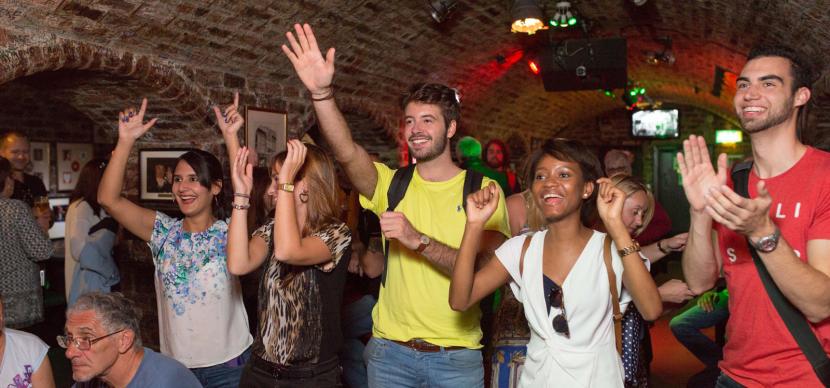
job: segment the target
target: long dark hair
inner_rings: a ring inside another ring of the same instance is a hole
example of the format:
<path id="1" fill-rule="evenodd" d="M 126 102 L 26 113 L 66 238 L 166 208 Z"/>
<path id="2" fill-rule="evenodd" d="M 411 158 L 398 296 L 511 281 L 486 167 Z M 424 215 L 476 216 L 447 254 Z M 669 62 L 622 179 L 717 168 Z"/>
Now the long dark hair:
<path id="1" fill-rule="evenodd" d="M 269 218 L 273 217 L 273 213 L 274 209 L 268 209 L 264 197 L 271 183 L 271 178 L 269 168 L 258 166 L 253 168 L 253 186 L 250 197 L 250 207 L 247 218 L 248 232 L 250 234 L 258 228 L 266 223 Z"/>
<path id="2" fill-rule="evenodd" d="M 94 158 L 85 164 L 81 171 L 75 188 L 70 195 L 70 203 L 80 199 L 86 201 L 93 210 L 93 214 L 100 215 L 101 207 L 97 200 L 97 194 L 99 185 L 105 168 L 107 164 L 107 160 L 102 158 Z"/>
<path id="3" fill-rule="evenodd" d="M 545 156 L 550 156 L 559 160 L 578 163 L 584 183 L 594 182 L 602 176 L 602 169 L 596 154 L 582 143 L 576 140 L 556 138 L 548 140 L 538 149 L 534 150 L 528 158 L 528 164 L 524 172 L 526 181 L 531 187 L 534 180 L 534 175 L 540 161 Z M 597 217 L 596 201 L 599 189 L 595 188 L 589 197 L 583 201 L 580 211 L 580 219 L 583 225 L 589 226 L 593 225 Z"/>
<path id="4" fill-rule="evenodd" d="M 185 153 L 178 158 L 176 162 L 183 161 L 188 164 L 194 171 L 201 185 L 211 191 L 213 184 L 217 184 L 220 188 L 219 193 L 214 196 L 211 206 L 213 216 L 218 219 L 226 219 L 228 213 L 226 207 L 222 166 L 218 159 L 211 153 L 198 149 L 194 149 Z"/>

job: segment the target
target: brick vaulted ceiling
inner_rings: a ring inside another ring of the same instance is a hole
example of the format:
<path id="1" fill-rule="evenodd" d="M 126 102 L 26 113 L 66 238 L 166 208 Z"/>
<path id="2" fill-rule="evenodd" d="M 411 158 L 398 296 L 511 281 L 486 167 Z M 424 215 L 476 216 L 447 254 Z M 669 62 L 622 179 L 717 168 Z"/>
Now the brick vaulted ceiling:
<path id="1" fill-rule="evenodd" d="M 318 1 L 218 0 L 0 0 L 0 83 L 41 72 L 64 68 L 93 70 L 74 72 L 82 85 L 63 85 L 44 76 L 29 84 L 71 88 L 52 94 L 97 121 L 110 116 L 130 100 L 129 92 L 105 93 L 94 104 L 84 100 L 76 89 L 114 88 L 120 78 L 138 92 L 158 96 L 169 103 L 170 114 L 180 113 L 186 125 L 210 125 L 205 116 L 209 102 L 227 100 L 232 89 L 241 89 L 244 103 L 288 110 L 293 131 L 301 131 L 314 121 L 301 85 L 278 47 L 293 22 L 311 22 L 323 47 L 337 47 L 337 95 L 346 110 L 358 111 L 392 134 L 397 127 L 397 95 L 410 83 L 430 80 L 457 86 L 463 95 L 465 131 L 488 137 L 518 130 L 525 135 L 548 136 L 622 108 L 623 104 L 596 91 L 545 93 L 540 79 L 528 73 L 525 59 L 541 41 L 580 37 L 581 33 L 554 31 L 530 37 L 509 33 L 509 0 L 461 1 L 447 22 L 437 26 L 428 15 L 426 0 L 326 0 Z M 590 23 L 590 37 L 627 37 L 629 78 L 647 88 L 650 96 L 665 102 L 696 107 L 724 117 L 732 117 L 731 98 L 735 88 L 728 84 L 719 98 L 711 94 L 716 66 L 738 72 L 750 47 L 761 42 L 790 43 L 821 60 L 830 49 L 830 0 L 686 1 L 650 0 L 640 8 L 625 0 L 573 0 L 572 4 Z M 677 61 L 673 66 L 646 64 L 643 51 L 660 49 L 660 37 L 671 37 Z M 73 62 L 58 51 L 71 49 L 88 53 L 91 59 Z M 820 79 L 815 95 L 825 99 L 830 83 L 827 77 Z M 136 76 L 137 65 L 149 69 Z M 551 8 L 555 1 L 542 1 Z M 508 60 L 497 61 L 499 54 Z"/>

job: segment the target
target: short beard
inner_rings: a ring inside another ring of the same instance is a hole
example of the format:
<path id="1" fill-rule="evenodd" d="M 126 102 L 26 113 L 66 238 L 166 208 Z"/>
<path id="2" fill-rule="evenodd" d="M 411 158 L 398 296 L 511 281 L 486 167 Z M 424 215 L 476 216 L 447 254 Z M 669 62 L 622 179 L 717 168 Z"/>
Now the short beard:
<path id="1" fill-rule="evenodd" d="M 434 146 L 429 149 L 422 151 L 425 153 L 422 155 L 416 155 L 414 152 L 410 155 L 415 158 L 417 162 L 428 162 L 433 160 L 439 157 L 443 153 L 446 148 L 448 144 L 448 140 L 446 137 L 446 131 L 442 135 L 436 138 L 433 138 Z"/>
<path id="2" fill-rule="evenodd" d="M 793 102 L 794 98 L 792 95 L 786 102 L 780 111 L 778 110 L 771 111 L 769 116 L 765 119 L 760 121 L 752 121 L 748 123 L 739 117 L 744 132 L 751 134 L 759 133 L 786 122 L 790 117 L 790 113 L 793 107 Z"/>

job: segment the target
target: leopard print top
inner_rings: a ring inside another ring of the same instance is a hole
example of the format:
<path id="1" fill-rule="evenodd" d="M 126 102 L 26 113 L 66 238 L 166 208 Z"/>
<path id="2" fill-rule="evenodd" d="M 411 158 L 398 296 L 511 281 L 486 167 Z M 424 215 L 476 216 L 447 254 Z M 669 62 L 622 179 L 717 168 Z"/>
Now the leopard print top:
<path id="1" fill-rule="evenodd" d="M 321 239 L 331 251 L 332 261 L 312 266 L 296 266 L 283 263 L 272 257 L 266 264 L 260 284 L 258 310 L 260 327 L 253 349 L 255 355 L 267 361 L 284 366 L 306 366 L 329 360 L 336 355 L 341 343 L 340 322 L 340 307 L 347 267 L 351 252 L 351 234 L 345 223 L 331 225 L 312 235 Z M 263 238 L 272 252 L 273 219 L 254 232 L 253 236 Z"/>

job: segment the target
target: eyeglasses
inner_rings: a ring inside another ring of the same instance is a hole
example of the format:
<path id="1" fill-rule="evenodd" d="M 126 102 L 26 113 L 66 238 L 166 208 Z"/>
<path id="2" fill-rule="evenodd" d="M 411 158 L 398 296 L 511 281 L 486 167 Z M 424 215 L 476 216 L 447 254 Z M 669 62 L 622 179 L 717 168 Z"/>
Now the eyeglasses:
<path id="1" fill-rule="evenodd" d="M 563 291 L 561 287 L 557 287 L 550 293 L 549 299 L 551 307 L 554 307 L 562 310 L 562 312 L 553 318 L 552 324 L 555 331 L 564 335 L 569 338 L 570 334 L 564 303 Z"/>
<path id="2" fill-rule="evenodd" d="M 83 337 L 79 338 L 74 337 L 71 335 L 66 335 L 64 336 L 60 335 L 56 337 L 58 345 L 63 348 L 67 349 L 71 343 L 79 350 L 84 351 L 89 350 L 93 344 L 113 335 L 117 334 L 127 329 L 122 329 L 117 331 L 107 334 L 103 336 L 91 339 Z"/>

